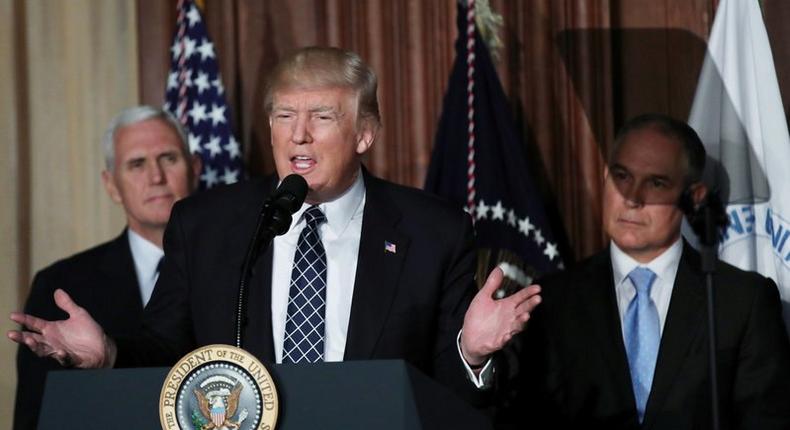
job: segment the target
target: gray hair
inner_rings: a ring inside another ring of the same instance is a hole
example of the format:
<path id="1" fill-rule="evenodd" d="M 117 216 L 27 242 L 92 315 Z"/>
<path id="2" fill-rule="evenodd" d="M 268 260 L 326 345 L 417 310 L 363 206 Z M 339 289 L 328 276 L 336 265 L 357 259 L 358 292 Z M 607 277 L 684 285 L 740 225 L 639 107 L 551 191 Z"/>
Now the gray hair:
<path id="1" fill-rule="evenodd" d="M 358 113 L 358 119 L 372 120 L 375 125 L 380 125 L 380 116 L 377 95 L 377 78 L 372 68 L 363 61 L 359 55 L 351 51 L 330 47 L 305 47 L 292 52 L 280 61 L 269 77 L 264 99 L 264 107 L 267 112 L 271 114 L 274 92 L 279 90 L 295 88 L 316 88 L 333 86 L 351 88 L 357 93 Z"/>
<path id="2" fill-rule="evenodd" d="M 159 119 L 171 126 L 178 136 L 182 144 L 182 149 L 185 155 L 190 154 L 186 132 L 184 128 L 176 118 L 170 113 L 160 108 L 146 105 L 141 105 L 123 110 L 112 119 L 102 139 L 102 145 L 104 154 L 106 169 L 112 172 L 114 168 L 115 150 L 114 145 L 117 132 L 122 128 L 151 119 Z"/>

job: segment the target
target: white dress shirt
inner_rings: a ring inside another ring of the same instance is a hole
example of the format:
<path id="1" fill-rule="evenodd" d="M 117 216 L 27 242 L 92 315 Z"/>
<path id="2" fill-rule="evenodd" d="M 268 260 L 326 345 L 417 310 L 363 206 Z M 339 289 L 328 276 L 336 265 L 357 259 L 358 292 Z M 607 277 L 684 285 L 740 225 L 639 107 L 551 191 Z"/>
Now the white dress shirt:
<path id="1" fill-rule="evenodd" d="M 660 324 L 660 331 L 662 335 L 665 322 L 682 251 L 682 239 L 678 238 L 666 251 L 648 263 L 642 264 L 630 257 L 613 242 L 611 242 L 610 253 L 612 264 L 614 283 L 621 325 L 624 328 L 624 320 L 627 309 L 631 301 L 636 295 L 635 287 L 628 277 L 629 273 L 637 267 L 646 267 L 657 275 L 652 285 L 650 295 L 657 308 Z"/>
<path id="2" fill-rule="evenodd" d="M 327 257 L 324 357 L 324 361 L 343 361 L 355 281 L 365 201 L 365 184 L 360 170 L 354 184 L 343 194 L 335 200 L 318 205 L 328 220 L 320 225 L 319 232 Z M 293 215 L 293 220 L 289 231 L 283 235 L 275 237 L 273 244 L 272 279 L 272 326 L 276 363 L 282 363 L 284 333 L 293 263 L 299 237 L 306 224 L 302 214 L 311 206 L 306 203 Z"/>
<path id="3" fill-rule="evenodd" d="M 163 250 L 154 244 L 128 228 L 128 238 L 131 252 L 134 263 L 138 284 L 140 291 L 143 307 L 145 307 L 150 299 L 159 274 L 157 267 L 164 254 Z"/>

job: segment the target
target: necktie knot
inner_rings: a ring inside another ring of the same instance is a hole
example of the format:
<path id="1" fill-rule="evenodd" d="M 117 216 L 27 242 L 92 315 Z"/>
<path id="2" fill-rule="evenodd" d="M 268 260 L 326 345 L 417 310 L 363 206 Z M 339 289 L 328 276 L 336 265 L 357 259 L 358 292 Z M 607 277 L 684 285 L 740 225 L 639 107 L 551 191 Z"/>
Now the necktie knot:
<path id="1" fill-rule="evenodd" d="M 656 277 L 655 273 L 649 269 L 644 267 L 637 267 L 627 275 L 629 279 L 630 279 L 637 291 L 637 296 L 648 297 L 650 296 L 650 292 L 654 281 Z"/>
<path id="2" fill-rule="evenodd" d="M 321 225 L 322 223 L 326 221 L 326 216 L 317 205 L 309 207 L 304 214 L 304 218 L 306 222 L 308 227 L 314 229 Z"/>

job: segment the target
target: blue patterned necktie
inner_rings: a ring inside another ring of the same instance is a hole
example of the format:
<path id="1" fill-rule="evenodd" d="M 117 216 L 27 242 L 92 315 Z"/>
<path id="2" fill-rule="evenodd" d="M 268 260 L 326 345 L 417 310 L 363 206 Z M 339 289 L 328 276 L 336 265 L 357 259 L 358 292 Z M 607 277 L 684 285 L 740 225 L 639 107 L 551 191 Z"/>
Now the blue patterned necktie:
<path id="1" fill-rule="evenodd" d="M 624 334 L 632 384 L 640 423 L 643 422 L 646 406 L 652 384 L 660 339 L 660 325 L 657 309 L 650 295 L 651 288 L 656 276 L 650 269 L 638 267 L 627 275 L 636 289 L 636 295 L 629 304 L 626 312 L 624 324 Z"/>
<path id="2" fill-rule="evenodd" d="M 288 302 L 283 347 L 282 363 L 318 362 L 324 360 L 325 315 L 326 293 L 326 275 L 327 267 L 325 250 L 322 244 L 318 228 L 327 219 L 318 206 L 312 206 L 303 213 L 306 224 L 300 235 L 295 253 Z"/>

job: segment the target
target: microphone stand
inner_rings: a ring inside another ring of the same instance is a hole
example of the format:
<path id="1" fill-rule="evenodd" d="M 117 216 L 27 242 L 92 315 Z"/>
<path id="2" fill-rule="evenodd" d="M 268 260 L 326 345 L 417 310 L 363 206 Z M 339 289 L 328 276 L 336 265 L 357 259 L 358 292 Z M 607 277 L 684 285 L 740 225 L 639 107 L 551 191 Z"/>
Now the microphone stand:
<path id="1" fill-rule="evenodd" d="M 719 224 L 716 219 L 717 215 L 715 212 L 716 206 L 719 202 L 715 192 L 709 190 L 701 205 L 696 212 L 696 219 L 692 226 L 700 240 L 701 262 L 701 269 L 705 276 L 707 307 L 707 319 L 709 359 L 709 373 L 711 393 L 712 430 L 720 430 L 720 418 L 718 394 L 718 377 L 717 373 L 716 338 L 714 295 L 714 277 L 716 269 L 718 236 Z"/>
<path id="2" fill-rule="evenodd" d="M 236 320 L 236 347 L 242 348 L 243 328 L 246 324 L 246 302 L 245 298 L 247 287 L 252 276 L 252 270 L 260 251 L 264 246 L 268 248 L 275 236 L 282 234 L 288 230 L 292 220 L 291 212 L 280 205 L 275 204 L 275 200 L 269 198 L 263 205 L 258 218 L 253 236 L 248 246 L 242 266 L 241 278 L 239 283 Z"/>

